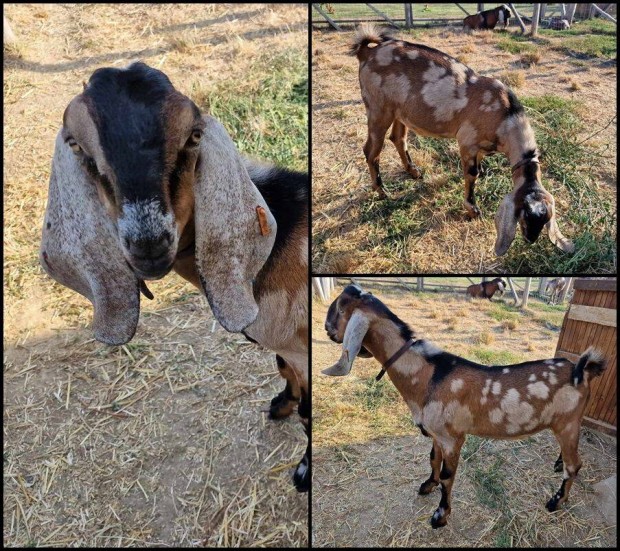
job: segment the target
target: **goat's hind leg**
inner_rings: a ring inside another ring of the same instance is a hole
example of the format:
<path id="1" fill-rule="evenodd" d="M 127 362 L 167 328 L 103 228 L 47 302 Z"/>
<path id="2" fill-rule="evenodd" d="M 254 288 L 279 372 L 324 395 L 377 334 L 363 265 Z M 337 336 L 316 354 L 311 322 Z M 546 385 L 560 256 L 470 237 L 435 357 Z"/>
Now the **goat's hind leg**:
<path id="1" fill-rule="evenodd" d="M 430 454 L 430 461 L 432 472 L 428 479 L 423 483 L 421 485 L 419 489 L 419 495 L 425 495 L 431 493 L 440 483 L 440 470 L 443 457 L 440 447 L 434 438 L 433 440 L 433 445 Z"/>
<path id="2" fill-rule="evenodd" d="M 368 116 L 368 137 L 363 150 L 370 172 L 373 190 L 376 191 L 381 199 L 388 198 L 383 187 L 379 166 L 379 159 L 385 139 L 385 134 L 392 123 L 394 119 L 392 113 L 379 113 L 378 116 Z"/>
<path id="3" fill-rule="evenodd" d="M 447 524 L 447 518 L 451 511 L 451 492 L 457 469 L 459 460 L 460 450 L 464 441 L 464 437 L 446 439 L 440 442 L 443 456 L 443 465 L 440 473 L 441 495 L 439 506 L 431 518 L 431 525 L 433 529 L 442 527 Z"/>
<path id="4" fill-rule="evenodd" d="M 300 401 L 300 392 L 299 385 L 295 373 L 289 364 L 280 356 L 276 354 L 276 360 L 280 374 L 286 381 L 285 389 L 275 396 L 271 401 L 269 412 L 269 418 L 274 419 L 282 419 L 291 415 Z"/>
<path id="5" fill-rule="evenodd" d="M 392 130 L 390 134 L 389 138 L 395 146 L 398 152 L 405 170 L 414 178 L 420 178 L 422 174 L 420 169 L 413 163 L 407 147 L 407 141 L 408 129 L 405 124 L 398 120 L 395 120 L 392 126 Z"/>
<path id="6" fill-rule="evenodd" d="M 581 467 L 581 463 L 578 452 L 578 445 L 580 426 L 579 424 L 575 430 L 573 423 L 566 426 L 570 429 L 567 431 L 565 426 L 563 431 L 554 433 L 560 445 L 561 450 L 561 454 L 556 463 L 556 467 L 560 459 L 563 463 L 563 479 L 561 487 L 546 504 L 547 510 L 551 512 L 556 511 L 568 498 L 569 493 L 573 483 Z"/>
<path id="7" fill-rule="evenodd" d="M 563 462 L 562 457 L 562 453 L 560 452 L 558 459 L 555 461 L 554 466 L 554 472 L 563 472 L 564 465 Z"/>

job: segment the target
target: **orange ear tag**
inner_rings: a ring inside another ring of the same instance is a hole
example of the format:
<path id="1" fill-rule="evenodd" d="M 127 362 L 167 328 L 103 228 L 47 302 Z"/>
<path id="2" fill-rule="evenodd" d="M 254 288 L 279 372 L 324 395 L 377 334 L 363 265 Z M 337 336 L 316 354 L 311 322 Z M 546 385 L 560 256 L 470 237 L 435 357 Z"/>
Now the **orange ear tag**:
<path id="1" fill-rule="evenodd" d="M 267 218 L 267 214 L 264 208 L 260 206 L 256 206 L 256 211 L 260 228 L 261 235 L 266 236 L 270 234 L 270 229 Z"/>

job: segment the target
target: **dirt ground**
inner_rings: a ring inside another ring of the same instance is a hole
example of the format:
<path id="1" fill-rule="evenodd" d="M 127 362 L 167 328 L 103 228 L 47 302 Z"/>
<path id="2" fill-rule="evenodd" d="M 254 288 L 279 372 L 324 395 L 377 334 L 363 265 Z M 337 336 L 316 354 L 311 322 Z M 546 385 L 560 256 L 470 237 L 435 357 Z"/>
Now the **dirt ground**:
<path id="1" fill-rule="evenodd" d="M 453 492 L 453 506 L 447 527 L 433 531 L 429 521 L 441 498 L 438 490 L 421 497 L 416 492 L 429 473 L 429 440 L 414 426 L 408 409 L 389 381 L 380 387 L 372 381 L 380 369 L 375 360 L 358 358 L 349 377 L 335 378 L 322 376 L 319 371 L 335 363 L 342 349 L 327 338 L 323 327 L 328 305 L 313 301 L 313 458 L 314 466 L 312 539 L 316 547 L 351 546 L 460 547 L 464 546 L 527 547 L 566 546 L 614 546 L 617 526 L 607 524 L 597 507 L 599 501 L 593 486 L 616 473 L 616 441 L 609 437 L 583 427 L 579 446 L 583 465 L 565 508 L 550 515 L 543 505 L 559 487 L 562 476 L 552 471 L 559 447 L 549 430 L 523 440 L 487 440 L 469 436 L 463 449 Z M 523 361 L 554 356 L 562 316 L 552 311 L 545 325 L 545 308 L 539 307 L 539 313 L 520 317 L 514 329 L 493 317 L 504 308 L 450 293 L 413 293 L 374 287 L 366 283 L 363 289 L 371 291 L 412 327 L 417 335 L 427 338 L 446 350 L 473 359 L 480 349 L 496 355 L 516 355 Z M 481 346 L 478 334 L 488 331 L 487 345 Z M 333 298 L 347 281 L 339 279 Z"/>
<path id="2" fill-rule="evenodd" d="M 354 33 L 351 26 L 344 32 L 313 30 L 312 35 L 312 120 L 313 268 L 315 273 L 486 273 L 506 271 L 502 260 L 491 252 L 495 236 L 493 217 L 495 210 L 483 214 L 483 218 L 467 223 L 462 208 L 462 184 L 448 204 L 440 204 L 442 210 L 427 214 L 420 222 L 425 230 L 399 236 L 398 243 L 386 254 L 383 243 L 385 237 L 393 238 L 390 227 L 384 228 L 382 218 L 390 215 L 396 206 L 377 207 L 362 149 L 367 137 L 366 116 L 359 89 L 357 59 L 346 54 Z M 583 139 L 605 127 L 615 114 L 616 92 L 616 66 L 614 60 L 594 59 L 582 60 L 541 45 L 542 58 L 536 65 L 524 66 L 520 61 L 521 55 L 500 50 L 496 44 L 502 38 L 492 33 L 469 35 L 458 29 L 417 30 L 414 37 L 399 33 L 404 39 L 435 47 L 455 57 L 485 76 L 499 77 L 508 70 L 524 75 L 524 85 L 514 89 L 517 96 L 535 97 L 549 94 L 581 102 L 588 107 L 579 113 L 584 122 Z M 433 196 L 448 185 L 449 175 L 427 149 L 416 148 L 415 138 L 409 137 L 409 150 L 415 162 L 425 174 L 423 181 L 411 179 L 403 170 L 395 149 L 387 138 L 381 158 L 381 169 L 384 180 L 393 181 L 397 189 L 394 197 L 419 204 L 420 210 L 433 203 Z M 616 120 L 587 142 L 600 157 L 593 172 L 595 189 L 601 201 L 616 202 Z M 562 182 L 552 182 L 546 174 L 545 186 L 554 194 L 559 212 L 574 208 Z M 559 218 L 560 226 L 566 235 L 577 235 L 584 226 L 565 219 Z M 458 147 L 455 140 L 441 140 L 444 148 L 458 160 Z M 489 184 L 482 181 L 477 189 L 481 198 Z M 578 82 L 579 90 L 572 89 L 573 80 Z M 553 42 L 562 40 L 544 35 Z M 558 270 L 546 268 L 552 274 Z M 578 167 L 584 160 L 576 160 Z"/>
<path id="3" fill-rule="evenodd" d="M 43 275 L 37 261 L 54 140 L 66 106 L 98 66 L 123 67 L 137 58 L 165 72 L 181 92 L 204 99 L 215 86 L 226 81 L 242 83 L 254 76 L 256 56 L 287 51 L 307 52 L 307 5 L 226 4 L 196 5 L 171 4 L 75 5 L 12 4 L 4 6 L 19 43 L 4 55 L 4 537 L 4 546 L 283 546 L 304 547 L 308 540 L 308 494 L 298 494 L 291 483 L 292 470 L 305 451 L 306 439 L 296 415 L 283 422 L 270 422 L 265 414 L 271 398 L 283 388 L 273 354 L 248 343 L 242 336 L 225 333 L 195 289 L 174 274 L 149 286 L 156 300 L 142 302 L 142 314 L 135 338 L 123 347 L 108 347 L 94 341 L 89 326 L 92 316 L 91 303 Z"/>

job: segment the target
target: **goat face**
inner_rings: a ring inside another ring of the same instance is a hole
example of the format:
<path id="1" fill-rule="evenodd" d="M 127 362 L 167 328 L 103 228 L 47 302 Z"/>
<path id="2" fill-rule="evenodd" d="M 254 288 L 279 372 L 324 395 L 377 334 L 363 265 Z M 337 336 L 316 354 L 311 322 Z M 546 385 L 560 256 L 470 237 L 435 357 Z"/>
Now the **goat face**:
<path id="1" fill-rule="evenodd" d="M 173 267 L 180 237 L 187 225 L 186 235 L 195 240 L 195 263 L 200 282 L 216 318 L 228 331 L 239 332 L 252 323 L 259 314 L 251 283 L 268 258 L 275 240 L 276 222 L 268 207 L 249 177 L 240 155 L 222 125 L 210 116 L 201 117 L 198 109 L 188 98 L 177 92 L 164 74 L 139 62 L 123 70 L 105 68 L 95 72 L 81 95 L 73 99 L 64 114 L 63 126 L 56 139 L 40 258 L 42 266 L 51 277 L 89 298 L 95 307 L 93 327 L 97 339 L 110 344 L 121 344 L 133 338 L 139 314 L 139 291 L 142 280 L 160 278 Z"/>
<path id="2" fill-rule="evenodd" d="M 522 234 L 527 243 L 534 243 L 538 238 L 544 226 L 554 222 L 554 198 L 538 184 L 537 188 L 525 192 L 520 188 L 504 197 L 495 217 L 495 224 L 497 232 L 497 238 L 495 246 L 495 251 L 498 256 L 505 254 L 515 237 L 517 224 L 519 224 Z"/>
<path id="3" fill-rule="evenodd" d="M 141 279 L 157 279 L 170 272 L 176 255 L 179 236 L 188 220 L 188 210 L 184 204 L 187 182 L 192 181 L 204 125 L 198 109 L 188 98 L 176 91 L 165 74 L 140 63 L 135 63 L 125 70 L 109 68 L 98 69 L 92 75 L 82 94 L 73 99 L 64 113 L 62 135 L 95 185 L 100 199 L 116 226 L 120 248 L 126 260 Z"/>
<path id="4" fill-rule="evenodd" d="M 507 285 L 506 281 L 500 278 L 496 278 L 492 281 L 497 285 L 499 293 L 503 295 L 505 288 L 506 290 Z"/>

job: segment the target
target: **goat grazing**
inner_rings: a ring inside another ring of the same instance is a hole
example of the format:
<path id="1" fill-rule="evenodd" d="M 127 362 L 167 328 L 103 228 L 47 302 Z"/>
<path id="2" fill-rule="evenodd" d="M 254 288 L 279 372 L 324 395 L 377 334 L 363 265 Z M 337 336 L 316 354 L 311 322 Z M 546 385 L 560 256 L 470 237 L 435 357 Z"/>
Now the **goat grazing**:
<path id="1" fill-rule="evenodd" d="M 486 298 L 490 301 L 494 294 L 498 291 L 502 296 L 506 287 L 506 282 L 500 278 L 496 278 L 491 281 L 483 282 L 479 284 L 474 284 L 467 287 L 466 292 L 469 295 L 473 298 Z"/>
<path id="2" fill-rule="evenodd" d="M 494 29 L 497 24 L 503 24 L 504 29 L 508 26 L 510 17 L 512 17 L 512 13 L 508 7 L 504 4 L 493 9 L 482 11 L 464 18 L 463 23 L 463 28 L 473 30 Z"/>
<path id="3" fill-rule="evenodd" d="M 377 380 L 386 372 L 410 408 L 415 422 L 424 435 L 432 437 L 433 445 L 430 457 L 432 474 L 420 487 L 419 494 L 428 494 L 441 483 L 441 501 L 430 522 L 433 528 L 444 526 L 451 511 L 451 491 L 458 464 L 460 450 L 467 434 L 496 439 L 524 437 L 550 428 L 560 445 L 561 453 L 555 464 L 556 472 L 563 469 L 562 485 L 546 504 L 548 511 L 554 511 L 566 501 L 581 464 L 577 449 L 581 422 L 589 395 L 591 381 L 606 368 L 601 355 L 590 348 L 584 352 L 575 364 L 563 358 L 546 359 L 505 366 L 484 366 L 443 351 L 428 341 L 415 338 L 413 331 L 379 300 L 356 285 L 348 285 L 330 306 L 324 327 L 330 339 L 344 346 L 339 362 L 323 371 L 325 375 L 344 376 L 350 372 L 354 360 L 361 350 L 373 356 L 383 366 Z"/>
<path id="4" fill-rule="evenodd" d="M 506 154 L 512 166 L 513 191 L 504 197 L 495 218 L 497 234 L 495 249 L 497 255 L 504 255 L 514 239 L 518 223 L 526 242 L 534 243 L 545 225 L 552 243 L 568 253 L 574 250 L 573 244 L 561 234 L 556 221 L 554 197 L 542 187 L 537 147 L 533 131 L 522 107 L 513 92 L 498 80 L 478 75 L 470 68 L 444 53 L 426 46 L 398 40 L 367 25 L 361 25 L 349 53 L 358 57 L 361 93 L 367 114 L 368 136 L 364 149 L 373 187 L 381 197 L 385 197 L 379 169 L 379 159 L 387 130 L 392 126 L 390 137 L 407 172 L 417 179 L 422 174 L 414 164 L 407 150 L 407 137 L 409 129 L 420 135 L 458 139 L 465 184 L 465 208 L 470 219 L 482 214 L 475 201 L 474 188 L 483 157 L 498 151 Z"/>
<path id="5" fill-rule="evenodd" d="M 275 419 L 289 415 L 296 405 L 308 436 L 310 414 L 308 397 L 308 175 L 255 163 L 241 157 L 223 126 L 211 116 L 202 116 L 196 104 L 175 89 L 165 74 L 138 61 L 125 69 L 103 68 L 95 71 L 81 94 L 72 99 L 64 113 L 63 126 L 56 137 L 40 256 L 41 265 L 51 277 L 88 298 L 94 305 L 93 331 L 97 340 L 114 345 L 126 343 L 134 336 L 139 316 L 140 292 L 153 298 L 144 281 L 160 279 L 173 269 L 205 294 L 215 317 L 228 332 L 241 332 L 249 339 L 275 352 L 279 371 L 286 380 L 286 388 L 271 401 L 270 416 Z M 309 449 L 293 473 L 297 490 L 307 491 L 310 483 Z"/>
<path id="6" fill-rule="evenodd" d="M 551 291 L 548 302 L 550 304 L 555 304 L 559 298 L 566 285 L 567 281 L 565 277 L 560 277 L 548 281 L 546 287 L 545 292 L 548 293 Z"/>

